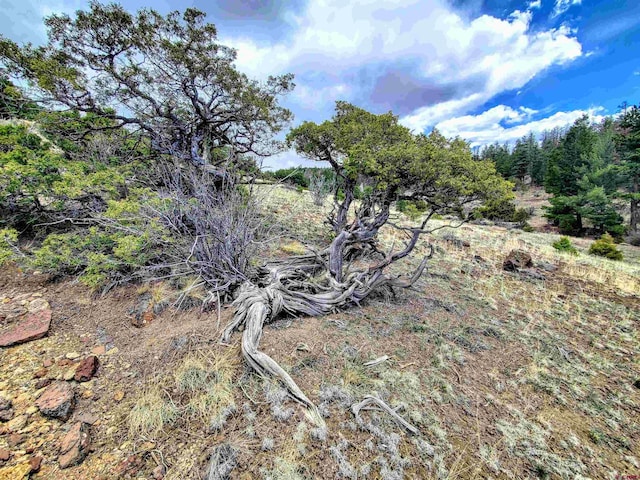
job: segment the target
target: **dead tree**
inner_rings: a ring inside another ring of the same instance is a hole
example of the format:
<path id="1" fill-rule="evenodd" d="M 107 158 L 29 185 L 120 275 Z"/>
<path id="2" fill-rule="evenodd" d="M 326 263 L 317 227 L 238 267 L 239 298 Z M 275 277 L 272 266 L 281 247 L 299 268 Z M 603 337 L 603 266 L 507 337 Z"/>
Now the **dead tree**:
<path id="1" fill-rule="evenodd" d="M 389 275 L 388 267 L 409 255 L 415 248 L 421 235 L 431 233 L 435 228 L 428 229 L 428 222 L 435 213 L 463 212 L 464 205 L 481 200 L 495 200 L 508 195 L 511 185 L 500 178 L 491 164 L 474 160 L 467 144 L 460 140 L 447 140 L 438 133 L 416 136 L 400 125 L 393 114 L 374 115 L 351 105 L 339 102 L 333 119 L 320 125 L 308 122 L 293 130 L 288 137 L 289 144 L 307 158 L 329 162 L 338 178 L 334 191 L 334 208 L 327 221 L 336 234 L 334 240 L 322 251 L 269 263 L 263 267 L 257 281 L 245 283 L 234 303 L 236 314 L 223 333 L 223 341 L 228 342 L 233 332 L 243 328 L 242 352 L 249 365 L 258 372 L 275 377 L 283 383 L 292 398 L 305 406 L 318 424 L 323 423 L 313 403 L 300 389 L 288 373 L 258 347 L 264 324 L 284 313 L 318 316 L 359 304 L 374 292 L 395 287 L 408 287 L 415 283 L 426 267 L 430 254 L 426 256 L 412 273 L 402 277 Z M 430 208 L 416 225 L 404 226 L 390 221 L 392 204 L 398 199 L 407 197 L 426 201 Z M 394 244 L 386 253 L 381 253 L 376 241 L 381 228 L 386 225 L 397 229 L 404 238 L 403 245 L 396 249 Z M 353 198 L 357 180 L 366 177 L 372 191 L 359 202 Z"/>

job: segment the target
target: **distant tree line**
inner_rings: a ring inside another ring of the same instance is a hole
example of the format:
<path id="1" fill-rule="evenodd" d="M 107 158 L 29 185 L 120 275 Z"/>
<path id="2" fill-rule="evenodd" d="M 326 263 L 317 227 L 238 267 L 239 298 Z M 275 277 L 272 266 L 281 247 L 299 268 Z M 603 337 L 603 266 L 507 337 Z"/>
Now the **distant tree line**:
<path id="1" fill-rule="evenodd" d="M 476 153 L 476 158 L 493 161 L 498 172 L 504 177 L 512 180 L 521 188 L 531 185 L 542 187 L 552 195 L 546 215 L 564 234 L 579 235 L 609 233 L 620 240 L 627 232 L 638 234 L 640 191 L 640 106 L 627 107 L 616 117 L 608 117 L 599 123 L 594 122 L 586 115 L 564 128 L 559 127 L 542 132 L 538 140 L 532 132 L 516 141 L 515 145 L 495 143 L 485 147 Z M 629 223 L 625 224 L 621 212 L 629 210 Z"/>

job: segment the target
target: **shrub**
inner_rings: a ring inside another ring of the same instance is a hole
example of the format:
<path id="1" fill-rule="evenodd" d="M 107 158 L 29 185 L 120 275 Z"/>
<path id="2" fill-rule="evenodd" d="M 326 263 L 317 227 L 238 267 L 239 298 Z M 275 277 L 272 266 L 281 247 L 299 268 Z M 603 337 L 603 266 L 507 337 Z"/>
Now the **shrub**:
<path id="1" fill-rule="evenodd" d="M 0 229 L 0 267 L 7 261 L 13 258 L 14 253 L 13 246 L 17 243 L 18 237 L 18 232 L 13 229 Z"/>
<path id="2" fill-rule="evenodd" d="M 551 245 L 558 251 L 568 253 L 572 255 L 578 255 L 578 251 L 573 245 L 570 240 L 567 236 L 563 236 L 557 241 Z"/>
<path id="3" fill-rule="evenodd" d="M 605 233 L 597 240 L 591 245 L 589 249 L 589 253 L 593 255 L 600 256 L 613 260 L 623 260 L 623 254 L 615 245 L 613 237 L 609 234 Z"/>

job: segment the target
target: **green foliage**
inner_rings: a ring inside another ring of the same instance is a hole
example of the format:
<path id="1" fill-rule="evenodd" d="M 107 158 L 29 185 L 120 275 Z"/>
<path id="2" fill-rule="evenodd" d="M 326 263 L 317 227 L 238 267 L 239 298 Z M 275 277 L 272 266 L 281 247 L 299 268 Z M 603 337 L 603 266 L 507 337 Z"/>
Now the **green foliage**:
<path id="1" fill-rule="evenodd" d="M 132 14 L 116 3 L 90 2 L 88 10 L 78 10 L 73 17 L 65 14 L 54 14 L 45 19 L 49 42 L 44 46 L 20 45 L 0 36 L 0 62 L 3 72 L 12 79 L 29 82 L 39 95 L 53 99 L 66 108 L 89 113 L 120 126 L 134 126 L 156 153 L 169 155 L 198 164 L 209 163 L 219 165 L 229 159 L 229 155 L 217 155 L 217 151 L 228 153 L 227 147 L 232 147 L 231 157 L 246 153 L 264 155 L 276 152 L 281 145 L 272 139 L 291 119 L 290 111 L 278 105 L 278 98 L 293 88 L 292 75 L 271 76 L 263 82 L 251 80 L 235 68 L 236 50 L 218 43 L 216 26 L 206 22 L 206 13 L 193 8 L 163 15 L 151 9 L 144 9 Z"/>
<path id="2" fill-rule="evenodd" d="M 38 106 L 23 95 L 22 91 L 9 80 L 0 73 L 0 119 L 10 119 L 14 118 L 25 119 L 34 119 L 41 109 Z"/>
<path id="3" fill-rule="evenodd" d="M 0 229 L 0 267 L 7 261 L 12 259 L 14 255 L 13 246 L 17 244 L 18 240 L 18 232 L 14 229 L 8 229 Z"/>
<path id="4" fill-rule="evenodd" d="M 623 256 L 622 252 L 616 247 L 613 237 L 607 233 L 605 233 L 589 247 L 589 254 L 603 257 L 607 258 L 611 260 L 622 260 Z"/>
<path id="5" fill-rule="evenodd" d="M 552 244 L 555 249 L 561 252 L 569 253 L 569 254 L 577 256 L 579 254 L 577 249 L 573 245 L 570 240 L 567 236 L 563 236 L 557 241 Z"/>
<path id="6" fill-rule="evenodd" d="M 447 139 L 435 130 L 428 135 L 412 135 L 408 129 L 398 123 L 398 118 L 391 113 L 375 115 L 345 102 L 337 102 L 334 118 L 321 124 L 306 122 L 291 131 L 287 137 L 288 143 L 300 154 L 309 159 L 330 162 L 341 182 L 336 188 L 342 189 L 347 200 L 354 198 L 357 185 L 365 180 L 372 193 L 366 202 L 387 207 L 410 190 L 412 201 L 421 200 L 429 205 L 438 205 L 437 210 L 462 214 L 465 205 L 478 200 L 488 201 L 510 196 L 510 185 L 498 176 L 492 162 L 474 160 L 467 143 L 460 139 Z"/>

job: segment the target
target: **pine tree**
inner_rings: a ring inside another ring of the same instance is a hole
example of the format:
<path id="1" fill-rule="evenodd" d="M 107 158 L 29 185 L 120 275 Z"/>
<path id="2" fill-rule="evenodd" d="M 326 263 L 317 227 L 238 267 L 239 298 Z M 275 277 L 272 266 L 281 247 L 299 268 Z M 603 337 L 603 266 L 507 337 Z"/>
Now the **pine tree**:
<path id="1" fill-rule="evenodd" d="M 625 192 L 622 196 L 629 201 L 630 207 L 630 218 L 629 227 L 633 232 L 637 232 L 640 221 L 640 105 L 627 108 L 620 118 L 619 123 L 619 133 L 615 138 L 620 156 L 620 175 Z"/>

